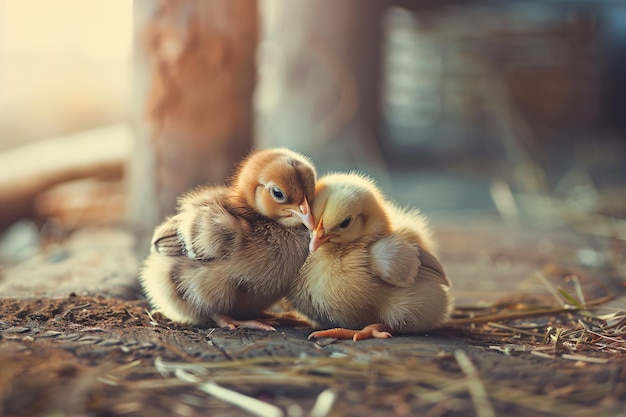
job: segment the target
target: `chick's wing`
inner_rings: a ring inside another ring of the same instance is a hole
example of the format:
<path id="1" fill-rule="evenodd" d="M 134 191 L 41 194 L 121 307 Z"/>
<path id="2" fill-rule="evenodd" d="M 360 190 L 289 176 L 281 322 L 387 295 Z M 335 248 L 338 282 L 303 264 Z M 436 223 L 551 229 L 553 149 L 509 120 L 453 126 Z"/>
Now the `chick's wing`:
<path id="1" fill-rule="evenodd" d="M 450 287 L 451 285 L 442 265 L 434 255 L 425 250 L 420 250 L 420 260 L 421 264 L 417 279 L 419 280 L 426 279 L 434 281 L 446 286 Z"/>
<path id="2" fill-rule="evenodd" d="M 228 190 L 223 187 L 207 187 L 197 189 L 181 199 L 179 207 L 177 232 L 182 244 L 184 254 L 190 258 L 201 260 L 208 260 L 227 257 L 241 241 L 243 233 L 250 228 L 248 222 L 237 214 L 237 207 L 233 207 L 227 198 Z"/>
<path id="3" fill-rule="evenodd" d="M 430 280 L 448 286 L 450 283 L 440 262 L 433 255 L 416 244 L 405 239 L 401 235 L 393 234 L 381 239 L 373 245 L 371 251 L 373 268 L 384 281 L 398 287 L 408 287 L 421 280 Z"/>
<path id="4" fill-rule="evenodd" d="M 153 235 L 151 243 L 151 251 L 166 256 L 183 256 L 183 248 L 178 233 L 178 221 L 174 216 L 167 219 L 156 228 Z"/>
<path id="5" fill-rule="evenodd" d="M 391 235 L 378 240 L 372 247 L 371 252 L 373 268 L 382 279 L 390 284 L 400 287 L 407 287 L 415 282 L 420 264 L 420 253 L 417 246 L 396 235 Z"/>

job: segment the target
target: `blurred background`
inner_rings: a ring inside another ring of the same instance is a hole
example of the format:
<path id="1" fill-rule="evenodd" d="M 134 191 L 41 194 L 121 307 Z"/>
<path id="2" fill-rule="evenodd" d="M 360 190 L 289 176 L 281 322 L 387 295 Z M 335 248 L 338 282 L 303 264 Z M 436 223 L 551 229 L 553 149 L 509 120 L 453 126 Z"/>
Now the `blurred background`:
<path id="1" fill-rule="evenodd" d="M 357 169 L 370 174 L 395 200 L 421 208 L 437 224 L 468 223 L 477 218 L 496 218 L 508 223 L 546 227 L 573 225 L 588 233 L 626 240 L 626 5 L 617 1 L 570 1 L 286 0 L 129 1 L 123 0 L 0 0 L 0 227 L 4 233 L 0 246 L 0 259 L 10 263 L 25 259 L 35 248 L 85 226 L 120 226 L 134 230 L 143 240 L 163 217 L 173 211 L 176 196 L 196 184 L 225 182 L 236 162 L 254 147 L 286 146 L 311 156 L 321 172 Z"/>

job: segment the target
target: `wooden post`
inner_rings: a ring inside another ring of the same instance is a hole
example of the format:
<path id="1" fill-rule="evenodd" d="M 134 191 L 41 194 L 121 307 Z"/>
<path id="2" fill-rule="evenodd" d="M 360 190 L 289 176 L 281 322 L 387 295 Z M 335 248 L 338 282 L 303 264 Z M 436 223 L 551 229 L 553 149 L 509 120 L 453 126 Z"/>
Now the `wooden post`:
<path id="1" fill-rule="evenodd" d="M 131 222 L 140 234 L 150 234 L 154 226 L 174 211 L 177 197 L 189 188 L 202 183 L 223 183 L 232 171 L 233 165 L 249 151 L 252 145 L 252 100 L 256 76 L 255 57 L 258 35 L 258 21 L 256 0 L 161 0 L 134 0 L 136 55 L 134 80 L 137 88 L 134 92 L 138 117 L 136 128 L 137 135 L 134 153 L 129 165 L 129 197 Z"/>
<path id="2" fill-rule="evenodd" d="M 256 130 L 258 141 L 265 145 L 292 147 L 317 157 L 318 165 L 323 171 L 325 164 L 334 161 L 348 161 L 360 166 L 384 168 L 379 147 L 379 119 L 382 43 L 383 35 L 382 20 L 389 2 L 382 0 L 314 0 L 277 1 L 262 1 L 263 41 L 260 56 L 260 84 L 256 99 L 258 115 Z"/>

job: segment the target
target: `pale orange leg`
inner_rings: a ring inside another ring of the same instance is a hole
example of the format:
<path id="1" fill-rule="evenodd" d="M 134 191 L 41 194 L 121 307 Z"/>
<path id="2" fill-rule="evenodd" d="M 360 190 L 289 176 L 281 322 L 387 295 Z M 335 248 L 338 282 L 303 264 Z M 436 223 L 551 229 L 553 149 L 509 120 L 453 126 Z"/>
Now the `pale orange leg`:
<path id="1" fill-rule="evenodd" d="M 225 315 L 214 315 L 213 318 L 217 325 L 222 328 L 226 328 L 227 327 L 231 329 L 242 328 L 254 329 L 261 330 L 272 331 L 276 331 L 275 328 L 266 323 L 270 323 L 274 324 L 276 322 L 273 320 L 266 320 L 262 319 L 256 320 L 237 320 Z"/>
<path id="2" fill-rule="evenodd" d="M 323 337 L 339 339 L 353 339 L 355 342 L 361 340 L 372 338 L 378 338 L 383 339 L 392 337 L 391 333 L 386 330 L 390 330 L 383 324 L 371 324 L 360 330 L 354 330 L 342 328 L 337 328 L 312 332 L 307 339 L 318 338 L 325 338 Z"/>
<path id="3" fill-rule="evenodd" d="M 271 320 L 277 325 L 295 327 L 312 327 L 311 323 L 304 317 L 292 312 L 265 312 L 261 314 L 261 319 L 266 319 Z"/>

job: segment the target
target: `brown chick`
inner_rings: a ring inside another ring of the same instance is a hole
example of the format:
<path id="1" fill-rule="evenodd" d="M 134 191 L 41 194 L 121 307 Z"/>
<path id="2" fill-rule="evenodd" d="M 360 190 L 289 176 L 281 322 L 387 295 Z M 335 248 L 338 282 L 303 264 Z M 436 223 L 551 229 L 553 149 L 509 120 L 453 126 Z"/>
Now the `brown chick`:
<path id="1" fill-rule="evenodd" d="M 416 334 L 432 329 L 447 318 L 451 309 L 450 285 L 442 266 L 433 254 L 434 246 L 426 220 L 418 210 L 403 210 L 383 196 L 372 180 L 357 174 L 331 174 L 318 181 L 313 204 L 313 216 L 317 223 L 310 242 L 310 254 L 291 290 L 288 298 L 293 308 L 314 322 L 318 328 L 340 327 L 336 329 L 313 332 L 310 337 L 352 338 L 356 340 L 372 337 L 385 338 L 395 334 Z"/>
<path id="2" fill-rule="evenodd" d="M 176 322 L 205 325 L 211 319 L 221 327 L 241 327 L 274 330 L 270 322 L 259 319 L 265 309 L 287 294 L 290 283 L 297 275 L 308 254 L 309 229 L 313 223 L 309 202 L 313 197 L 316 178 L 315 168 L 306 157 L 286 149 L 269 149 L 253 153 L 240 164 L 230 186 L 204 186 L 191 191 L 180 199 L 176 215 L 167 219 L 155 229 L 150 254 L 147 258 L 140 279 L 148 299 L 154 308 Z"/>

